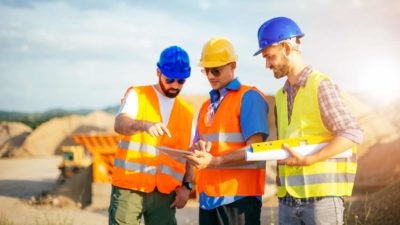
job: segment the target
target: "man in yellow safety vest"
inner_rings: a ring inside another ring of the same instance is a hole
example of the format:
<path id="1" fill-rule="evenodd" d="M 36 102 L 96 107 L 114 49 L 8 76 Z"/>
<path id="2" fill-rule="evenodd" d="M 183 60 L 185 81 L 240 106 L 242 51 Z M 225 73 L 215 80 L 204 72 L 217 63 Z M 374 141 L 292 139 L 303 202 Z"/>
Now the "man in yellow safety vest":
<path id="1" fill-rule="evenodd" d="M 291 19 L 284 17 L 278 17 L 269 20 L 262 24 L 258 31 L 259 50 L 253 55 L 261 54 L 266 61 L 266 67 L 272 70 L 276 79 L 287 76 L 287 80 L 283 87 L 276 94 L 276 112 L 278 139 L 285 139 L 310 136 L 333 136 L 326 146 L 319 151 L 311 155 L 305 156 L 298 154 L 285 144 L 284 147 L 290 154 L 289 158 L 278 161 L 278 173 L 279 223 L 283 225 L 300 224 L 343 224 L 343 196 L 351 196 L 356 172 L 356 144 L 362 143 L 363 133 L 355 119 L 343 103 L 338 89 L 328 76 L 315 70 L 304 62 L 301 52 L 300 40 L 304 35 L 297 24 Z M 346 158 L 333 158 L 331 157 L 345 151 L 353 147 L 353 156 Z"/>

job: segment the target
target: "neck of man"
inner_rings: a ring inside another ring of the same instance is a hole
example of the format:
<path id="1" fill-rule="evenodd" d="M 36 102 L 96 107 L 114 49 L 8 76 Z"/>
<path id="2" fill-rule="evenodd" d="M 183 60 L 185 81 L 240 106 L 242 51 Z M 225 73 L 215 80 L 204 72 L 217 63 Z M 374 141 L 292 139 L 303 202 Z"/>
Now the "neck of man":
<path id="1" fill-rule="evenodd" d="M 154 86 L 157 91 L 162 95 L 166 97 L 166 95 L 162 89 L 160 85 L 161 84 L 155 84 Z"/>
<path id="2" fill-rule="evenodd" d="M 289 72 L 287 76 L 288 78 L 288 80 L 291 85 L 295 85 L 297 81 L 297 77 L 299 76 L 301 72 L 307 65 L 304 61 L 300 55 L 297 55 L 299 56 L 295 57 L 290 66 Z"/>

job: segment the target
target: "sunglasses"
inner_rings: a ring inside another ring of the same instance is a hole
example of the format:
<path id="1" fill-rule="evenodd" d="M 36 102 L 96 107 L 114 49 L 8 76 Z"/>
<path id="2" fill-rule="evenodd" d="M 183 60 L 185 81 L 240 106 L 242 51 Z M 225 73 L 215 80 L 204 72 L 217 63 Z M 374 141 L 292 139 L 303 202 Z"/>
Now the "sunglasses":
<path id="1" fill-rule="evenodd" d="M 210 73 L 214 76 L 216 77 L 220 76 L 225 67 L 230 64 L 231 63 L 227 64 L 221 67 L 211 68 L 205 68 L 201 70 L 204 75 L 208 75 L 206 74 Z"/>
<path id="2" fill-rule="evenodd" d="M 171 84 L 175 82 L 176 80 L 178 83 L 179 84 L 184 84 L 186 80 L 187 79 L 177 79 L 166 77 L 165 80 L 167 84 Z"/>
<path id="3" fill-rule="evenodd" d="M 201 70 L 204 75 L 208 75 L 206 74 L 211 73 L 213 75 L 217 77 L 220 76 L 221 72 L 222 72 L 223 68 L 205 68 Z"/>

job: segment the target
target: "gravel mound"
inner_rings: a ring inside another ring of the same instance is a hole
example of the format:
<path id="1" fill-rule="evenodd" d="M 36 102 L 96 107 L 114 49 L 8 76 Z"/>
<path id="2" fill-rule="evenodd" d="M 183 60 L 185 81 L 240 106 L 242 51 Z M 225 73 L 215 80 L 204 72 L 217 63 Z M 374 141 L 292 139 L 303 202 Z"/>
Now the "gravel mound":
<path id="1" fill-rule="evenodd" d="M 32 131 L 32 129 L 28 126 L 22 123 L 16 122 L 0 122 L 0 158 L 5 157 L 13 157 L 16 149 L 20 148 L 27 137 Z"/>

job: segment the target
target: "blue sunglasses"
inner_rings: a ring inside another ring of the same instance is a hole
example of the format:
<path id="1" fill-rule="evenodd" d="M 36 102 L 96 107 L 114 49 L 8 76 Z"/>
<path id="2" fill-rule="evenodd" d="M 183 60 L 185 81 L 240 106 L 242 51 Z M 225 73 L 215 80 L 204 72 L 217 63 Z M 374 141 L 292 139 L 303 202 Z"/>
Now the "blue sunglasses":
<path id="1" fill-rule="evenodd" d="M 184 84 L 186 80 L 187 79 L 177 79 L 166 77 L 165 81 L 166 81 L 167 84 L 171 84 L 175 82 L 176 80 L 178 83 L 179 84 Z"/>

